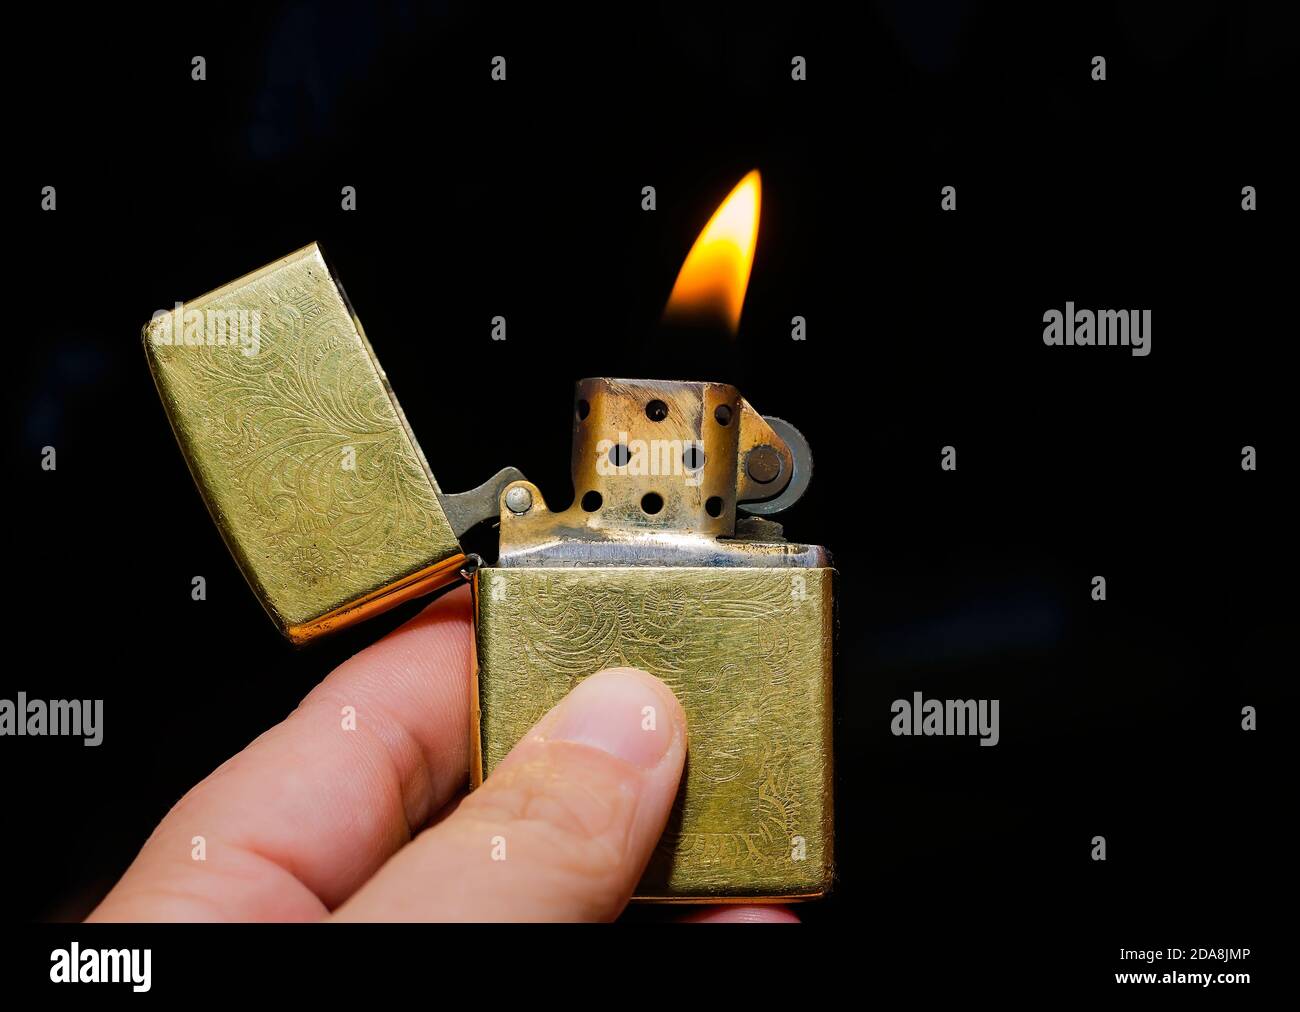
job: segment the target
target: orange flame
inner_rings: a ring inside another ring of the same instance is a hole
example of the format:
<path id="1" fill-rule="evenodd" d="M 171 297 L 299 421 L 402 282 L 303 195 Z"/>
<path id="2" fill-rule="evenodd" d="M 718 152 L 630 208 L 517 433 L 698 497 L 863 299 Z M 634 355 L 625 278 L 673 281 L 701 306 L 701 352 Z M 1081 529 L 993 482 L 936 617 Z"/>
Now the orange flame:
<path id="1" fill-rule="evenodd" d="M 761 185 L 759 172 L 755 169 L 749 172 L 735 187 L 715 212 L 693 245 L 678 275 L 665 310 L 665 319 L 721 318 L 734 336 L 737 330 L 753 262 L 759 218 Z"/>

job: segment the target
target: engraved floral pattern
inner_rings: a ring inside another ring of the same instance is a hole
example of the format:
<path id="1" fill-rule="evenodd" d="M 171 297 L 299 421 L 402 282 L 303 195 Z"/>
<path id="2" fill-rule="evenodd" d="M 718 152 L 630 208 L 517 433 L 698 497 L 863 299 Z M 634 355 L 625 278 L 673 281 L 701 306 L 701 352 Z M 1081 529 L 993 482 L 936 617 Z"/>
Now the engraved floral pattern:
<path id="1" fill-rule="evenodd" d="M 383 380 L 318 252 L 312 247 L 302 255 L 186 306 L 208 310 L 257 310 L 260 320 L 260 347 L 254 356 L 223 345 L 148 344 L 155 371 L 174 426 L 214 514 L 250 578 L 273 610 L 291 624 L 305 621 L 354 600 L 424 566 L 456 545 L 427 476 Z"/>
<path id="2" fill-rule="evenodd" d="M 687 712 L 691 735 L 690 754 L 683 792 L 640 891 L 671 890 L 689 882 L 693 890 L 742 880 L 786 885 L 797 872 L 790 863 L 791 840 L 802 835 L 808 842 L 810 868 L 818 866 L 829 819 L 829 748 L 824 675 L 828 674 L 829 650 L 822 608 L 830 604 L 819 580 L 809 576 L 807 599 L 792 596 L 789 574 L 779 570 L 525 570 L 483 570 L 486 602 L 480 640 L 480 686 L 486 767 L 489 771 L 530 725 L 586 675 L 609 666 L 630 665 L 654 672 L 671 686 Z"/>

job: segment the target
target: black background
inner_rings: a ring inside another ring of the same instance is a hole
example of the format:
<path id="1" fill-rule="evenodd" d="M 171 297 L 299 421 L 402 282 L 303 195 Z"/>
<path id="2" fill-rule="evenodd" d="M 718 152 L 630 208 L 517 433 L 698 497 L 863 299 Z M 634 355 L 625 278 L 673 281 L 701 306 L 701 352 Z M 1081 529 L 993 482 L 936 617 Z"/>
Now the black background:
<path id="1" fill-rule="evenodd" d="M 138 344 L 147 317 L 317 239 L 340 275 L 444 489 L 464 490 L 511 463 L 540 485 L 553 507 L 567 504 L 571 383 L 590 374 L 734 381 L 759 410 L 792 420 L 810 440 L 818 463 L 809 495 L 784 518 L 790 538 L 829 545 L 842 575 L 836 698 L 839 885 L 831 899 L 799 908 L 808 923 L 850 925 L 922 944 L 937 929 L 953 944 L 1049 937 L 1100 924 L 1099 971 L 1119 946 L 1249 945 L 1283 895 L 1286 811 L 1295 782 L 1282 766 L 1296 690 L 1280 641 L 1293 626 L 1291 453 L 1280 429 L 1293 387 L 1292 108 L 1294 17 L 1264 4 L 912 4 L 900 0 L 851 11 L 643 6 L 624 15 L 391 3 L 344 9 L 269 4 L 247 13 L 85 14 L 18 28 L 9 214 L 12 294 L 30 318 L 11 338 L 9 654 L 0 697 L 105 698 L 105 740 L 0 739 L 10 859 L 0 908 L 9 919 L 77 919 L 89 912 L 182 792 L 289 710 L 334 664 L 412 613 L 410 607 L 302 652 L 278 639 L 227 554 L 177 451 Z M 661 334 L 657 317 L 687 249 L 721 198 L 752 167 L 764 173 L 760 240 L 738 339 L 679 340 Z M 1002 742 L 891 736 L 890 703 L 919 689 L 928 697 L 999 697 Z M 1152 309 L 1152 352 L 1043 346 L 1043 312 L 1077 306 Z M 941 186 L 957 186 L 958 211 L 939 211 Z M 1260 731 L 1241 731 L 1242 706 L 1258 707 Z M 490 81 L 490 58 L 508 57 L 508 81 Z M 207 576 L 208 601 L 190 601 L 192 575 Z M 43 185 L 57 186 L 58 211 L 38 209 Z M 1241 211 L 1241 186 L 1257 187 L 1259 211 Z M 658 211 L 641 211 L 641 186 L 657 186 Z M 356 186 L 358 211 L 340 210 L 341 186 Z M 496 314 L 509 318 L 508 341 L 489 340 Z M 1244 444 L 1258 448 L 1259 471 L 1241 471 Z M 808 340 L 789 340 L 794 314 L 808 318 Z M 957 447 L 958 471 L 940 471 L 943 445 Z M 808 81 L 790 80 L 794 54 L 808 58 Z M 1108 601 L 1089 599 L 1096 574 L 1108 578 Z M 57 447 L 58 471 L 40 470 L 44 445 Z M 1096 834 L 1107 837 L 1108 861 L 1089 859 Z M 194 54 L 207 58 L 207 81 L 190 80 Z M 1107 57 L 1107 81 L 1089 77 L 1096 54 Z"/>

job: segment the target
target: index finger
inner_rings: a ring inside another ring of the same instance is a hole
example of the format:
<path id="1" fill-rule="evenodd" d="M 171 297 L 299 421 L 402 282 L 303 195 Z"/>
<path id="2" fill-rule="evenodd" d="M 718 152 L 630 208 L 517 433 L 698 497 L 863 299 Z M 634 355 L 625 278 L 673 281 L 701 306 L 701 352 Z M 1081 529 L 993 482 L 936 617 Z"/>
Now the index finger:
<path id="1" fill-rule="evenodd" d="M 465 784 L 468 766 L 468 677 L 470 669 L 471 628 L 469 588 L 461 588 L 438 599 L 414 619 L 340 665 L 284 721 L 264 733 L 185 795 L 161 822 L 125 875 L 91 916 L 90 920 L 290 920 L 319 918 L 345 900 Z"/>

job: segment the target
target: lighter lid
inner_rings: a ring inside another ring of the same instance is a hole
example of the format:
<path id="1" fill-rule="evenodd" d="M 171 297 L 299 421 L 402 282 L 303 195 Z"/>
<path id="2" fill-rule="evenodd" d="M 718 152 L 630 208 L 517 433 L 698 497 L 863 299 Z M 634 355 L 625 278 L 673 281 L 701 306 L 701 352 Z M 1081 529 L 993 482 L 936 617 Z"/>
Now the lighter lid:
<path id="1" fill-rule="evenodd" d="M 466 558 L 442 505 L 440 491 L 355 313 L 315 242 L 218 289 L 155 316 L 142 331 L 146 355 L 177 440 L 217 527 L 259 600 L 283 633 L 301 643 L 378 613 L 455 580 Z"/>

